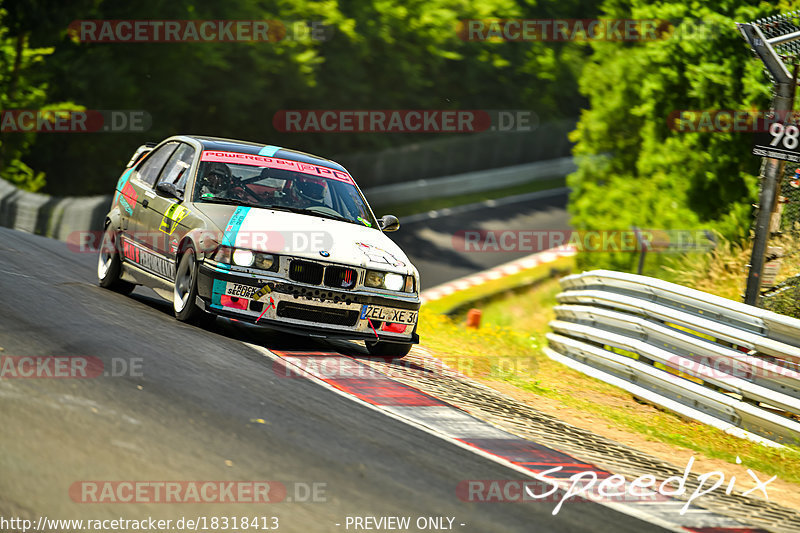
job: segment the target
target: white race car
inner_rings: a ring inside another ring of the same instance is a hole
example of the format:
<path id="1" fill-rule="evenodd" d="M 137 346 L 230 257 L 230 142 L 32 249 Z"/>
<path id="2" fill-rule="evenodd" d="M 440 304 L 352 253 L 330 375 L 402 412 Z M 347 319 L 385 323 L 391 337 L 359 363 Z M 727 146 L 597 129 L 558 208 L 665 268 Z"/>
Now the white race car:
<path id="1" fill-rule="evenodd" d="M 377 220 L 352 177 L 340 164 L 313 155 L 274 146 L 225 139 L 175 135 L 156 145 L 139 147 L 119 180 L 107 219 L 98 264 L 100 285 L 126 293 L 140 283 L 173 300 L 175 316 L 181 321 L 195 321 L 219 315 L 300 334 L 363 340 L 372 355 L 403 357 L 418 340 L 416 329 L 420 304 L 418 272 L 398 246 L 383 233 L 399 229 L 398 219 L 390 214 Z"/>

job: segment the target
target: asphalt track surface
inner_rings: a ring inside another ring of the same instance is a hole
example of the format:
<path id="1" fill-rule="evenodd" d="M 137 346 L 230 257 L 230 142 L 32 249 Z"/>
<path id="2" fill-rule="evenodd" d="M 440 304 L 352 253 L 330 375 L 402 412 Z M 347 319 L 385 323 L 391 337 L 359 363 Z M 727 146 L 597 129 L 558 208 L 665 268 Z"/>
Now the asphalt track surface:
<path id="1" fill-rule="evenodd" d="M 401 220 L 401 228 L 395 233 L 388 234 L 409 256 L 420 272 L 423 290 L 544 250 L 525 248 L 506 251 L 496 251 L 491 247 L 485 247 L 487 251 L 464 251 L 459 243 L 453 240 L 461 231 L 488 230 L 499 232 L 511 231 L 513 237 L 519 231 L 552 231 L 559 232 L 569 229 L 569 218 L 566 208 L 568 194 L 567 189 L 557 189 L 552 191 L 543 191 L 518 197 L 485 202 L 439 212 L 434 218 L 415 216 Z"/>
<path id="2" fill-rule="evenodd" d="M 347 516 L 401 516 L 422 517 L 455 517 L 453 530 L 474 532 L 531 531 L 643 532 L 658 528 L 592 503 L 564 506 L 557 516 L 552 516 L 553 503 L 495 504 L 461 502 L 455 493 L 458 482 L 470 479 L 520 479 L 519 473 L 336 394 L 309 380 L 280 377 L 269 360 L 244 343 L 255 343 L 270 349 L 334 349 L 329 343 L 247 328 L 222 318 L 208 331 L 174 321 L 169 303 L 140 287 L 129 298 L 100 288 L 95 283 L 95 254 L 77 254 L 60 242 L 0 228 L 0 356 L 92 356 L 101 359 L 106 369 L 136 362 L 137 372 L 91 379 L 0 379 L 0 440 L 0 516 L 107 519 L 258 516 L 279 517 L 280 531 L 355 531 L 345 527 Z M 287 499 L 281 503 L 259 504 L 109 504 L 75 503 L 68 488 L 82 480 L 272 480 L 287 486 Z M 320 488 L 316 502 L 307 502 L 307 486 Z"/>

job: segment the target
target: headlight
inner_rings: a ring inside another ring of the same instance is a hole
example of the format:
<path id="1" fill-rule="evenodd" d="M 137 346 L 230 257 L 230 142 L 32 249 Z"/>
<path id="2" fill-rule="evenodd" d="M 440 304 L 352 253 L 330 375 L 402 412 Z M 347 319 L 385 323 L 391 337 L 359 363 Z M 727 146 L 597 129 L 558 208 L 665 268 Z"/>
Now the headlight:
<path id="1" fill-rule="evenodd" d="M 248 267 L 254 264 L 255 254 L 251 250 L 243 249 L 235 249 L 233 253 L 233 263 L 239 266 Z"/>
<path id="2" fill-rule="evenodd" d="M 276 263 L 275 256 L 270 254 L 256 253 L 255 255 L 254 266 L 257 268 L 267 270 L 271 270 Z"/>
<path id="3" fill-rule="evenodd" d="M 365 277 L 364 284 L 369 287 L 379 288 L 383 288 L 394 291 L 402 291 L 407 284 L 406 277 L 402 275 L 393 273 L 388 273 L 376 271 L 367 271 Z"/>
<path id="4" fill-rule="evenodd" d="M 383 288 L 384 274 L 385 273 L 373 271 L 367 271 L 365 278 L 364 284 L 367 286 L 377 288 Z"/>
<path id="5" fill-rule="evenodd" d="M 391 273 L 387 273 L 384 278 L 384 285 L 386 289 L 394 291 L 399 291 L 403 289 L 404 283 L 404 276 L 397 274 Z"/>

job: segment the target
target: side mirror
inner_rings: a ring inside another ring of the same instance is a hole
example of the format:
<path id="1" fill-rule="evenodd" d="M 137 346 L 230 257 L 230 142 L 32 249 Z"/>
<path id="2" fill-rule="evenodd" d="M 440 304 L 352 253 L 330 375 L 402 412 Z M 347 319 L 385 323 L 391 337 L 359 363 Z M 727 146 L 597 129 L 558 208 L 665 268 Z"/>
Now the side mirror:
<path id="1" fill-rule="evenodd" d="M 380 229 L 386 232 L 391 232 L 396 231 L 400 228 L 400 224 L 398 218 L 393 215 L 385 215 L 378 220 L 379 225 Z"/>
<path id="2" fill-rule="evenodd" d="M 156 191 L 164 195 L 173 197 L 177 199 L 183 199 L 183 191 L 177 188 L 175 184 L 167 182 L 159 182 L 156 187 Z"/>

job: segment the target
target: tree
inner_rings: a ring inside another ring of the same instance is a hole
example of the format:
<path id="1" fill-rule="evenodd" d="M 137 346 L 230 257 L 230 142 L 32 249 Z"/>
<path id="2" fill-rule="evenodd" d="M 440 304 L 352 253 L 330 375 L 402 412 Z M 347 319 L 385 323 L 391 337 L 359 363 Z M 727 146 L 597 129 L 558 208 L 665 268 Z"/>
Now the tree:
<path id="1" fill-rule="evenodd" d="M 592 56 L 582 70 L 580 90 L 590 101 L 589 109 L 584 111 L 572 139 L 576 141 L 575 154 L 581 158 L 578 171 L 567 179 L 573 190 L 569 206 L 574 226 L 579 229 L 629 230 L 632 226 L 657 229 L 715 229 L 731 240 L 747 236 L 751 225 L 751 206 L 757 195 L 757 181 L 760 159 L 750 155 L 753 135 L 745 132 L 676 132 L 675 113 L 681 110 L 727 110 L 768 109 L 771 85 L 736 29 L 735 21 L 748 21 L 777 12 L 775 7 L 765 2 L 755 6 L 744 0 L 702 0 L 691 3 L 669 1 L 651 5 L 644 0 L 608 0 L 603 4 L 604 17 L 672 21 L 661 39 L 641 43 L 597 42 L 592 44 Z M 582 267 L 598 266 L 631 270 L 637 258 L 629 254 L 582 254 L 578 260 Z"/>

